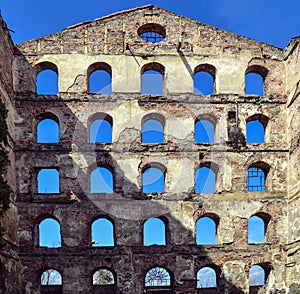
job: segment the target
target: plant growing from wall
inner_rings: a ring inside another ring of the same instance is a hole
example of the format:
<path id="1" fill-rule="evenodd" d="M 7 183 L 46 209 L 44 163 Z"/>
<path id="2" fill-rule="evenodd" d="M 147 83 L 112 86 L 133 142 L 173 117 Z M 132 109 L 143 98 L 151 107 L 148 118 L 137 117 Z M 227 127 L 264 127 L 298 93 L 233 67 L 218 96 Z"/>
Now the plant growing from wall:
<path id="1" fill-rule="evenodd" d="M 7 142 L 8 129 L 6 121 L 8 111 L 0 98 L 0 218 L 2 219 L 5 211 L 7 211 L 9 207 L 10 199 L 11 189 L 8 184 L 6 179 L 7 167 L 9 163 L 8 155 L 8 151 L 6 150 Z M 2 221 L 1 221 L 0 230 L 0 248 L 3 247 L 4 243 L 3 237 L 4 229 L 2 225 Z"/>

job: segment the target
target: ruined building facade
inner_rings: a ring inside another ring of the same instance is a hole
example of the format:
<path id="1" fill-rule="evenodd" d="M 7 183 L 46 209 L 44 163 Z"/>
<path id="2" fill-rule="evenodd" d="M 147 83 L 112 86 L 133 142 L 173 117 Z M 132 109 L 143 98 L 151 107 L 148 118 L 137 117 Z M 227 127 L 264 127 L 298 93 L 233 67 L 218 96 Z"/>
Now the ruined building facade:
<path id="1" fill-rule="evenodd" d="M 0 283 L 1 293 L 194 293 L 298 293 L 300 285 L 300 208 L 300 173 L 299 122 L 300 38 L 292 40 L 284 50 L 218 29 L 153 6 L 149 5 L 72 26 L 60 32 L 14 46 L 3 20 L 0 29 L 0 95 L 8 110 L 8 147 L 10 162 L 7 172 L 7 178 L 12 190 L 10 207 L 3 219 L 5 245 L 1 251 Z M 114 246 L 92 246 L 91 225 L 97 218 L 106 218 L 113 226 Z M 165 225 L 166 245 L 144 246 L 143 236 L 144 224 L 149 218 L 159 218 Z M 60 225 L 61 245 L 51 248 L 40 245 L 39 224 L 48 217 L 56 220 Z M 58 95 L 38 95 L 36 89 L 36 76 L 47 68 L 58 74 L 59 91 Z M 209 217 L 216 224 L 216 245 L 201 245 L 196 243 L 196 222 L 203 217 Z M 158 71 L 163 76 L 163 95 L 141 95 L 141 75 L 148 70 Z M 106 168 L 112 174 L 113 192 L 105 193 L 91 191 L 91 175 L 97 167 Z M 112 94 L 92 93 L 89 88 L 89 77 L 96 70 L 105 70 L 112 78 Z M 107 121 L 112 127 L 112 143 L 90 143 L 89 135 L 91 124 L 97 119 Z M 157 193 L 143 193 L 143 177 L 148 168 L 156 168 L 164 174 L 164 191 Z M 45 119 L 51 119 L 59 125 L 59 143 L 38 143 L 38 124 Z M 142 124 L 149 119 L 158 121 L 163 127 L 163 143 L 146 143 L 142 141 Z M 215 193 L 199 193 L 195 187 L 196 173 L 202 166 L 210 169 L 215 176 Z M 38 190 L 39 173 L 46 169 L 57 170 L 60 190 L 55 193 L 44 193 Z M 207 72 L 214 78 L 214 93 L 206 96 L 194 93 L 194 75 L 198 72 Z M 264 242 L 254 244 L 248 241 L 248 221 L 254 215 L 264 221 L 265 233 Z M 214 140 L 210 143 L 194 143 L 195 124 L 201 120 L 209 121 L 214 126 Z M 249 73 L 256 73 L 262 77 L 264 84 L 264 95 L 245 94 L 245 75 Z M 256 120 L 264 127 L 264 142 L 259 144 L 247 144 L 246 123 Z M 209 266 L 216 273 L 216 287 L 197 288 L 197 271 Z M 144 283 L 147 272 L 154 267 L 164 268 L 169 275 L 170 281 L 162 285 Z M 41 274 L 48 269 L 56 269 L 62 276 L 62 286 L 41 286 Z M 110 271 L 114 277 L 114 285 L 93 286 L 93 273 L 102 268 Z M 265 274 L 265 284 L 257 287 L 250 287 L 249 272 L 254 265 L 260 265 Z M 249 191 L 249 171 L 252 167 L 255 172 L 261 171 L 264 181 L 262 191 Z M 146 40 L 141 38 L 148 33 L 160 36 L 162 40 Z"/>

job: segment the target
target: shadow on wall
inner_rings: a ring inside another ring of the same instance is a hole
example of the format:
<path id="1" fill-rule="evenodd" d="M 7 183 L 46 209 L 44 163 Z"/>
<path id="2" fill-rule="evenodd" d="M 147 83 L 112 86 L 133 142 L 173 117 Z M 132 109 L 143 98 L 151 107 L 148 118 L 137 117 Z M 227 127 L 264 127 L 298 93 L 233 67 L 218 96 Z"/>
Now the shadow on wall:
<path id="1" fill-rule="evenodd" d="M 88 137 L 89 131 L 77 118 L 75 101 L 71 107 L 60 96 L 39 96 L 39 114 L 48 113 L 52 109 L 61 114 L 57 122 L 60 128 L 60 137 L 49 144 L 39 137 L 28 162 L 32 162 L 40 156 L 40 150 L 44 150 L 43 160 L 48 168 L 55 167 L 59 170 L 61 186 L 58 195 L 50 194 L 39 203 L 33 201 L 30 213 L 25 213 L 26 206 L 20 208 L 21 218 L 31 228 L 38 225 L 31 220 L 42 219 L 43 215 L 48 217 L 52 215 L 59 222 L 61 230 L 61 246 L 57 248 L 50 248 L 38 243 L 35 236 L 35 247 L 19 245 L 28 255 L 21 260 L 27 269 L 24 273 L 24 281 L 33 291 L 45 293 L 60 293 L 74 290 L 97 293 L 245 293 L 240 289 L 224 278 L 223 266 L 226 261 L 230 261 L 230 257 L 224 257 L 221 249 L 213 261 L 208 255 L 209 250 L 215 251 L 215 247 L 196 244 L 194 232 L 190 230 L 174 216 L 174 211 L 179 209 L 184 201 L 168 201 L 168 205 L 164 205 L 167 193 L 147 193 L 127 178 L 118 162 L 140 146 L 136 131 L 132 130 L 121 140 L 111 143 L 96 143 Z M 165 245 L 143 246 L 143 227 L 146 221 L 151 218 L 164 219 L 166 238 Z M 101 217 L 110 220 L 114 228 L 113 246 L 94 246 L 91 231 L 92 224 Z M 91 189 L 90 174 L 99 168 L 104 168 L 110 171 L 112 178 L 112 188 L 111 193 Z M 200 283 L 201 276 L 197 275 L 201 269 L 208 269 L 213 277 L 212 282 Z M 58 286 L 42 278 L 51 271 L 57 275 Z M 25 117 L 21 107 L 18 114 L 25 120 L 32 121 L 33 117 Z M 58 151 L 61 156 L 53 160 L 53 156 Z M 190 205 L 197 210 L 197 205 L 191 201 Z M 180 147 L 173 143 L 174 151 Z M 43 119 L 53 119 L 53 117 L 43 117 Z M 254 287 L 250 293 L 256 293 Z M 137 154 L 142 155 L 146 149 Z M 31 191 L 33 196 L 37 191 Z M 189 218 L 194 219 L 192 213 Z M 33 200 L 29 194 L 28 199 Z M 168 146 L 169 142 L 162 149 Z"/>

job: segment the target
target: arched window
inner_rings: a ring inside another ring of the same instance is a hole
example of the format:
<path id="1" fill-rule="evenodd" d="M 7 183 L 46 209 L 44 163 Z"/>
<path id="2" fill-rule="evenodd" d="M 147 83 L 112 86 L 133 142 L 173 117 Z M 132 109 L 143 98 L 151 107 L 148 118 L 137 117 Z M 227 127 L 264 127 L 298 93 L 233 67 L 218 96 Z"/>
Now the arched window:
<path id="1" fill-rule="evenodd" d="M 53 285 L 62 285 L 62 277 L 60 273 L 56 270 L 52 268 L 50 268 L 46 270 L 41 274 L 41 285 L 46 285 L 44 286 Z"/>
<path id="2" fill-rule="evenodd" d="M 60 193 L 59 177 L 59 173 L 57 169 L 51 168 L 47 168 L 45 169 L 41 169 L 38 173 L 37 179 L 38 189 L 38 193 L 45 194 Z"/>
<path id="3" fill-rule="evenodd" d="M 196 119 L 195 124 L 194 133 L 194 137 L 195 143 L 204 143 L 213 144 L 215 140 L 215 128 L 217 121 L 214 117 L 205 115 L 204 116 L 200 116 Z"/>
<path id="4" fill-rule="evenodd" d="M 100 218 L 95 220 L 92 224 L 91 228 L 92 232 L 92 242 L 91 242 L 93 247 L 112 246 L 114 246 L 114 228 L 113 223 L 109 220 L 105 218 Z"/>
<path id="5" fill-rule="evenodd" d="M 164 67 L 160 64 L 154 62 L 144 65 L 141 72 L 142 76 L 141 84 L 142 84 L 141 94 L 160 95 L 162 95 L 164 90 L 164 85 L 163 87 L 164 81 L 164 77 L 165 71 Z"/>
<path id="6" fill-rule="evenodd" d="M 269 118 L 261 114 L 257 114 L 252 116 L 247 119 L 246 128 L 246 138 L 247 143 L 264 143 L 265 141 L 265 130 L 268 123 Z"/>
<path id="7" fill-rule="evenodd" d="M 91 65 L 88 70 L 88 88 L 90 93 L 99 93 L 107 95 L 111 95 L 112 93 L 112 73 L 111 66 L 106 63 L 102 62 L 98 62 Z"/>
<path id="8" fill-rule="evenodd" d="M 166 35 L 166 31 L 165 30 L 161 25 L 153 23 L 149 23 L 144 25 L 143 25 L 138 29 L 137 33 L 141 39 L 147 42 L 155 43 L 163 41 Z"/>
<path id="9" fill-rule="evenodd" d="M 215 270 L 212 268 L 207 266 L 202 268 L 197 272 L 197 288 L 216 288 L 217 286 L 217 276 Z"/>
<path id="10" fill-rule="evenodd" d="M 115 276 L 111 270 L 106 268 L 100 268 L 93 273 L 92 281 L 93 285 L 93 293 L 97 293 L 101 294 L 112 293 L 110 294 L 116 293 L 116 281 Z"/>
<path id="11" fill-rule="evenodd" d="M 58 93 L 58 69 L 56 65 L 50 62 L 44 62 L 40 63 L 35 66 L 36 76 L 36 82 L 37 94 L 48 94 L 57 95 Z"/>
<path id="12" fill-rule="evenodd" d="M 265 182 L 267 174 L 269 170 L 269 166 L 266 164 L 262 162 L 258 162 L 253 164 L 248 168 L 248 192 L 264 192 L 265 190 Z"/>
<path id="13" fill-rule="evenodd" d="M 59 127 L 58 120 L 56 119 L 47 118 L 40 121 L 37 126 L 37 143 L 58 143 L 59 141 Z"/>
<path id="14" fill-rule="evenodd" d="M 164 286 L 168 287 L 171 286 L 171 278 L 169 272 L 165 269 L 161 267 L 153 267 L 155 268 L 151 268 L 146 274 L 145 279 L 145 287 L 159 287 Z"/>
<path id="15" fill-rule="evenodd" d="M 112 172 L 108 169 L 104 167 L 99 167 L 97 168 L 91 172 L 90 179 L 90 192 L 93 193 L 103 193 L 112 194 L 113 192 L 113 177 Z"/>
<path id="16" fill-rule="evenodd" d="M 267 229 L 268 224 L 271 218 L 270 215 L 263 213 L 256 213 L 258 214 L 254 215 L 248 219 L 248 243 L 264 243 L 265 241 L 265 236 Z"/>
<path id="17" fill-rule="evenodd" d="M 115 279 L 113 274 L 110 270 L 105 268 L 101 268 L 94 272 L 93 277 L 93 285 L 111 285 L 115 284 Z"/>
<path id="18" fill-rule="evenodd" d="M 249 285 L 250 287 L 255 286 L 263 286 L 265 283 L 266 279 L 265 274 L 265 270 L 259 265 L 255 265 L 251 267 L 249 271 Z"/>
<path id="19" fill-rule="evenodd" d="M 198 169 L 197 168 L 195 179 L 195 191 L 196 193 L 207 194 L 211 194 L 216 192 L 216 174 L 214 170 L 211 167 L 207 166 L 203 166 Z"/>
<path id="20" fill-rule="evenodd" d="M 92 143 L 112 143 L 112 132 L 113 120 L 111 116 L 105 113 L 98 113 L 94 115 L 89 119 L 89 142 Z"/>
<path id="21" fill-rule="evenodd" d="M 206 216 L 202 216 L 204 217 L 199 218 L 196 223 L 196 244 L 201 245 L 211 245 L 216 244 L 216 236 L 217 232 L 218 218 L 213 219 L 213 218 Z"/>
<path id="22" fill-rule="evenodd" d="M 40 222 L 39 227 L 39 246 L 44 247 L 53 248 L 57 248 L 61 247 L 61 237 L 60 226 L 59 222 L 52 218 L 47 218 Z"/>
<path id="23" fill-rule="evenodd" d="M 194 93 L 197 94 L 201 94 L 205 96 L 212 94 L 215 92 L 215 78 L 216 70 L 214 66 L 207 64 L 203 64 L 198 66 L 197 66 L 194 71 Z"/>
<path id="24" fill-rule="evenodd" d="M 161 167 L 156 167 L 156 165 L 149 167 L 145 169 L 142 175 L 143 191 L 145 193 L 150 193 L 154 192 L 159 193 L 164 192 L 165 176 L 164 169 L 163 171 Z"/>
<path id="25" fill-rule="evenodd" d="M 157 245 L 166 245 L 166 227 L 164 221 L 159 218 L 149 218 L 144 224 L 144 231 L 143 229 L 144 237 L 144 246 Z"/>
<path id="26" fill-rule="evenodd" d="M 164 117 L 158 114 L 154 113 L 147 115 L 143 117 L 142 122 L 142 143 L 164 143 L 164 127 L 165 121 Z"/>
<path id="27" fill-rule="evenodd" d="M 245 74 L 245 93 L 248 94 L 252 94 L 262 96 L 264 95 L 264 81 L 268 73 L 267 69 L 261 66 L 257 65 L 253 65 L 253 66 L 248 67 Z"/>

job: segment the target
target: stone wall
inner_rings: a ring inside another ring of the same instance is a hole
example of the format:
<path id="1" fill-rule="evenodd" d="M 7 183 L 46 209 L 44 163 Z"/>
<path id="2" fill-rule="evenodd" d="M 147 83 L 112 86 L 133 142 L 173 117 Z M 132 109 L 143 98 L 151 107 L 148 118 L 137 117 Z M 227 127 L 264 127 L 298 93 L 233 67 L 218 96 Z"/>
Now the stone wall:
<path id="1" fill-rule="evenodd" d="M 257 263 L 264 268 L 267 278 L 259 293 L 289 293 L 296 289 L 299 280 L 298 261 L 299 236 L 298 231 L 299 208 L 299 99 L 297 95 L 298 45 L 289 52 L 217 29 L 149 5 L 70 27 L 59 33 L 26 42 L 15 47 L 15 58 L 6 59 L 14 66 L 4 72 L 10 72 L 8 89 L 15 89 L 15 108 L 13 128 L 16 188 L 16 197 L 19 223 L 15 225 L 19 232 L 20 258 L 24 268 L 22 277 L 25 293 L 41 293 L 40 276 L 45 269 L 54 268 L 63 276 L 63 293 L 92 293 L 92 274 L 101 267 L 108 268 L 115 274 L 117 293 L 144 293 L 145 274 L 151 267 L 160 266 L 170 270 L 172 285 L 171 293 L 203 293 L 196 287 L 197 271 L 204 266 L 211 266 L 218 273 L 216 293 L 249 293 L 249 269 Z M 164 95 L 140 95 L 142 66 L 160 63 L 164 69 Z M 112 144 L 93 144 L 88 142 L 90 118 L 99 112 L 111 115 L 113 123 Z M 152 163 L 159 163 L 165 167 L 165 193 L 142 193 L 142 171 Z M 112 83 L 112 96 L 88 92 L 89 75 L 97 63 L 111 67 Z M 61 224 L 62 248 L 48 248 L 39 246 L 39 222 L 51 216 Z M 106 217 L 113 222 L 115 246 L 111 247 L 92 247 L 91 224 L 98 217 Z M 143 224 L 150 217 L 160 217 L 166 225 L 167 244 L 163 246 L 143 246 Z M 164 117 L 164 144 L 146 144 L 141 142 L 141 126 L 144 116 Z M 113 174 L 115 191 L 111 194 L 90 194 L 90 173 L 97 166 L 109 167 Z M 193 92 L 193 74 L 199 65 L 214 67 L 215 93 L 206 97 Z M 41 168 L 57 168 L 60 175 L 60 194 L 40 194 L 37 189 L 37 174 Z M 203 216 L 209 216 L 217 222 L 216 245 L 196 245 L 196 221 Z M 58 71 L 59 95 L 36 95 L 35 77 L 43 69 Z M 60 141 L 55 144 L 37 144 L 37 126 L 41 119 L 55 117 L 59 125 Z M 199 166 L 210 166 L 216 173 L 216 194 L 195 193 L 195 173 Z M 210 118 L 215 124 L 215 144 L 195 144 L 194 139 L 194 125 L 199 117 Z M 265 144 L 246 144 L 246 122 L 253 116 L 267 118 L 265 126 Z M 247 192 L 247 169 L 257 163 L 265 169 L 266 187 L 264 192 Z M 265 222 L 265 242 L 261 244 L 247 244 L 248 218 L 259 215 Z M 252 71 L 262 74 L 264 78 L 264 96 L 244 94 L 245 73 Z M 142 40 L 136 32 L 149 23 L 160 25 L 165 31 L 165 40 L 159 43 L 149 43 Z"/>
<path id="2" fill-rule="evenodd" d="M 16 178 L 14 166 L 15 164 L 15 158 L 13 150 L 14 144 L 14 101 L 13 78 L 13 65 L 14 51 L 15 49 L 5 22 L 2 19 L 1 14 L 0 16 L 0 82 L 0 98 L 8 111 L 8 115 L 7 122 L 9 135 L 8 136 L 8 143 L 7 147 L 10 164 L 8 167 L 6 176 L 8 183 L 12 189 L 10 205 L 9 210 L 5 212 L 3 220 L 1 222 L 4 229 L 4 245 L 0 252 L 0 293 L 20 293 L 22 280 L 21 273 L 21 266 L 18 255 L 18 219 L 15 194 L 16 184 Z"/>

